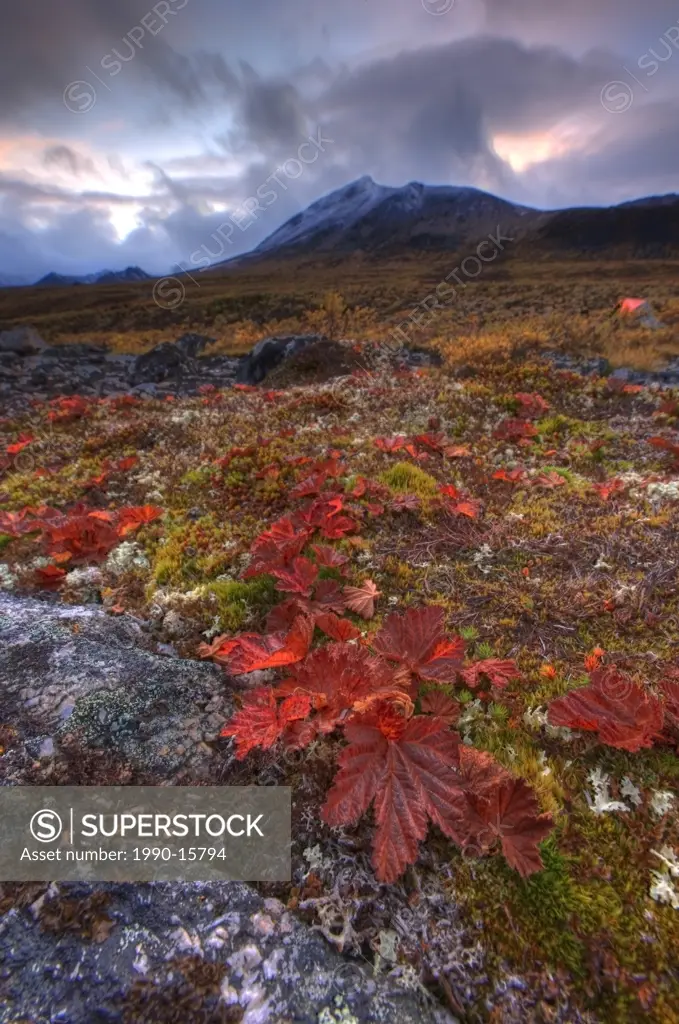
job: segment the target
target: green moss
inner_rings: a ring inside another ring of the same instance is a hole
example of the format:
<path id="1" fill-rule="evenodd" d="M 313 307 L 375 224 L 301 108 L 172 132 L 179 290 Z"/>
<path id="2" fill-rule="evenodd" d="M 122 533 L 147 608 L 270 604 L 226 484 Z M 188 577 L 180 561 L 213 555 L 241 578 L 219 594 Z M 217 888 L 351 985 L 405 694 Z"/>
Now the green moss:
<path id="1" fill-rule="evenodd" d="M 271 576 L 260 576 L 248 582 L 217 580 L 208 584 L 205 588 L 205 592 L 216 597 L 222 627 L 229 632 L 240 630 L 253 608 L 263 612 L 273 606 L 277 598 L 275 582 Z"/>
<path id="2" fill-rule="evenodd" d="M 413 464 L 400 461 L 380 476 L 380 481 L 390 488 L 392 492 L 399 494 L 415 494 L 423 498 L 432 497 L 438 492 L 438 482 L 431 476 Z"/>
<path id="3" fill-rule="evenodd" d="M 4 534 L 0 534 L 0 552 L 11 542 L 12 538 L 11 536 Z"/>

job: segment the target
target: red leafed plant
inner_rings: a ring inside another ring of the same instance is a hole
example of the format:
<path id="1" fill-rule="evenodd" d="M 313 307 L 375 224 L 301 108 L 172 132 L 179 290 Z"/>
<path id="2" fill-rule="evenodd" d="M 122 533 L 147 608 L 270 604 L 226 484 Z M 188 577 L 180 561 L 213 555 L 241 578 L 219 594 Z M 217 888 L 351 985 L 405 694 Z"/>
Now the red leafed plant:
<path id="1" fill-rule="evenodd" d="M 528 420 L 509 417 L 499 423 L 494 432 L 493 436 L 497 439 L 517 442 L 521 444 L 529 443 L 529 441 L 537 435 L 537 430 Z"/>
<path id="2" fill-rule="evenodd" d="M 335 826 L 357 822 L 374 801 L 377 827 L 373 847 L 373 864 L 378 878 L 385 882 L 394 882 L 411 862 L 416 860 L 420 843 L 426 835 L 429 819 L 454 841 L 465 834 L 466 801 L 461 779 L 456 771 L 458 739 L 445 723 L 428 716 L 415 716 L 407 720 L 388 704 L 344 727 L 348 745 L 339 756 L 339 769 L 321 814 L 327 824 Z"/>
<path id="3" fill-rule="evenodd" d="M 310 595 L 318 574 L 318 567 L 305 557 L 297 557 L 292 560 L 289 568 L 273 568 L 271 572 L 277 581 L 277 589 L 284 591 L 299 594 L 306 597 Z"/>
<path id="4" fill-rule="evenodd" d="M 519 404 L 521 413 L 528 419 L 537 419 L 550 409 L 549 403 L 537 393 L 520 393 L 515 394 L 514 398 Z"/>
<path id="5" fill-rule="evenodd" d="M 613 668 L 598 668 L 591 673 L 589 685 L 571 691 L 549 704 L 548 717 L 551 725 L 598 732 L 599 738 L 604 744 L 632 752 L 651 746 L 662 730 L 663 724 L 663 706 L 657 697 Z"/>
<path id="6" fill-rule="evenodd" d="M 382 628 L 375 636 L 372 645 L 377 652 L 389 660 L 399 663 L 404 671 L 421 679 L 442 682 L 454 682 L 458 672 L 462 666 L 465 645 L 461 637 L 447 638 L 444 631 L 444 610 L 436 606 L 426 606 L 421 608 L 410 608 L 404 614 L 394 613 L 388 616 Z"/>
<path id="7" fill-rule="evenodd" d="M 671 454 L 675 461 L 679 461 L 679 444 L 659 436 L 655 436 L 648 439 L 649 444 L 661 450 L 665 450 Z"/>
<path id="8" fill-rule="evenodd" d="M 468 806 L 468 838 L 464 844 L 466 849 L 473 848 L 480 854 L 488 853 L 498 841 L 509 864 L 524 878 L 540 870 L 543 866 L 537 844 L 546 838 L 553 826 L 551 814 L 541 813 L 534 793 L 524 780 L 514 778 L 488 754 L 462 745 L 459 751 L 461 772 L 465 780 L 465 789 Z"/>
<path id="9" fill-rule="evenodd" d="M 482 681 L 481 677 L 486 676 L 494 686 L 501 689 L 506 687 L 512 679 L 517 678 L 520 674 L 514 661 L 491 658 L 476 662 L 461 671 L 460 674 L 469 687 L 476 688 Z"/>
<path id="10" fill-rule="evenodd" d="M 625 482 L 617 478 L 600 483 L 593 483 L 592 486 L 603 502 L 607 502 L 610 496 L 621 492 L 625 490 L 626 486 Z"/>
<path id="11" fill-rule="evenodd" d="M 225 737 L 233 736 L 236 741 L 236 755 L 239 760 L 244 759 L 250 751 L 259 746 L 263 749 L 269 749 L 277 742 L 291 723 L 307 716 L 310 709 L 310 699 L 302 695 L 292 695 L 278 704 L 272 690 L 268 688 L 259 688 L 245 695 L 242 708 L 222 730 L 221 735 Z"/>
<path id="12" fill-rule="evenodd" d="M 379 881 L 394 882 L 417 857 L 420 843 L 425 837 L 429 820 L 465 850 L 473 849 L 480 855 L 490 852 L 498 840 L 509 863 L 524 877 L 543 868 L 538 846 L 554 825 L 550 814 L 540 814 L 536 798 L 524 780 L 516 780 L 489 755 L 459 746 L 459 737 L 435 716 L 419 715 L 406 718 L 391 705 L 382 704 L 343 727 L 349 744 L 339 756 L 339 769 L 322 811 L 323 819 L 330 825 L 352 824 L 359 819 L 373 802 L 377 827 L 373 845 L 373 864 Z"/>
<path id="13" fill-rule="evenodd" d="M 343 595 L 347 608 L 365 619 L 371 619 L 374 614 L 374 604 L 375 600 L 381 593 L 372 580 L 368 579 L 358 587 L 352 586 L 346 586 L 343 590 Z"/>
<path id="14" fill-rule="evenodd" d="M 288 666 L 302 660 L 308 654 L 313 634 L 313 620 L 303 615 L 297 615 L 287 634 L 282 632 L 263 635 L 252 633 L 246 633 L 233 638 L 222 636 L 218 637 L 210 644 L 201 644 L 198 650 L 199 655 L 204 658 L 211 658 L 225 667 L 230 674 L 235 675 L 245 674 L 257 670 Z"/>

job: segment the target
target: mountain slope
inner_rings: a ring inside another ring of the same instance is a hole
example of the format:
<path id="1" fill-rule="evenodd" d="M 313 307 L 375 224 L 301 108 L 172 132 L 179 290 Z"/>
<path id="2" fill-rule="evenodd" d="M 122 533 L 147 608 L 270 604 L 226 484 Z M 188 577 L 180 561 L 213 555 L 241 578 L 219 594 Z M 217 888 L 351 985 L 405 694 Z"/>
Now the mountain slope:
<path id="1" fill-rule="evenodd" d="M 456 249 L 473 237 L 477 243 L 499 226 L 511 233 L 511 229 L 523 235 L 531 225 L 536 225 L 542 216 L 539 211 L 516 205 L 475 188 L 444 186 L 427 186 L 415 181 L 399 189 L 380 185 L 367 175 L 318 200 L 284 224 L 253 251 L 253 255 L 300 251 L 338 252 L 387 250 L 405 246 L 421 249 Z"/>
<path id="2" fill-rule="evenodd" d="M 474 252 L 479 243 L 499 229 L 521 247 L 524 256 L 534 250 L 536 255 L 608 255 L 618 258 L 666 257 L 679 254 L 679 195 L 648 197 L 612 207 L 545 211 L 519 205 L 472 187 L 428 186 L 415 181 L 399 188 L 380 185 L 365 176 L 321 198 L 282 225 L 250 253 L 227 262 L 234 264 L 287 255 L 368 253 L 382 256 L 404 250 Z"/>

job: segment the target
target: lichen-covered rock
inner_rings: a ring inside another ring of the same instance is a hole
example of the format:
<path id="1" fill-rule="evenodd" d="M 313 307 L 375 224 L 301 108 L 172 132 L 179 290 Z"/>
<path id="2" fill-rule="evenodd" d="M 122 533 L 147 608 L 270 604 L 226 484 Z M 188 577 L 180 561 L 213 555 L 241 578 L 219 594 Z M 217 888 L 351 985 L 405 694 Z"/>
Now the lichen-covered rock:
<path id="1" fill-rule="evenodd" d="M 383 975 L 375 977 L 369 965 L 343 959 L 313 930 L 295 919 L 278 900 L 263 898 L 241 882 L 201 884 L 91 885 L 73 883 L 37 893 L 30 909 L 11 909 L 0 921 L 0 960 L 5 964 L 0 975 L 0 1024 L 28 1020 L 36 1024 L 90 1024 L 94 1021 L 145 1024 L 189 1024 L 193 1021 L 257 1024 L 456 1024 L 451 1014 L 429 1006 L 421 994 L 407 989 Z"/>
<path id="2" fill-rule="evenodd" d="M 49 887 L 0 885 L 0 1024 L 29 1020 L 34 1024 L 89 1024 L 94 1020 L 156 1024 L 197 1020 L 216 1022 L 343 1024 L 403 1024 L 451 1022 L 450 1015 L 428 1007 L 422 995 L 340 957 L 317 931 L 294 919 L 277 900 L 265 900 L 245 884 L 222 882 L 211 884 L 88 885 L 80 883 Z M 140 623 L 126 616 L 112 618 L 97 606 L 70 606 L 0 593 L 0 696 L 3 723 L 11 723 L 13 739 L 3 759 L 3 784 L 34 782 L 35 759 L 54 758 L 77 735 L 83 761 L 96 749 L 160 781 L 176 782 L 183 770 L 210 778 L 212 751 L 209 745 L 233 709 L 224 672 L 214 666 L 160 655 Z"/>
<path id="3" fill-rule="evenodd" d="M 67 735 L 77 733 L 88 746 L 106 750 L 140 771 L 150 772 L 168 780 L 183 768 L 197 775 L 207 773 L 213 754 L 210 744 L 234 709 L 222 671 L 212 665 L 160 655 L 138 622 L 128 616 L 110 617 L 99 606 L 67 606 L 0 593 L 0 697 L 3 723 L 11 723 L 25 749 L 35 758 L 48 738 L 56 748 Z"/>
<path id="4" fill-rule="evenodd" d="M 35 328 L 29 326 L 25 326 L 0 332 L 0 351 L 14 353 L 18 355 L 30 355 L 44 350 L 48 347 Z"/>
<path id="5" fill-rule="evenodd" d="M 316 344 L 322 340 L 319 335 L 291 335 L 265 338 L 259 341 L 241 362 L 237 372 L 237 381 L 249 385 L 255 385 L 261 383 L 269 373 L 283 362 L 311 345 Z"/>

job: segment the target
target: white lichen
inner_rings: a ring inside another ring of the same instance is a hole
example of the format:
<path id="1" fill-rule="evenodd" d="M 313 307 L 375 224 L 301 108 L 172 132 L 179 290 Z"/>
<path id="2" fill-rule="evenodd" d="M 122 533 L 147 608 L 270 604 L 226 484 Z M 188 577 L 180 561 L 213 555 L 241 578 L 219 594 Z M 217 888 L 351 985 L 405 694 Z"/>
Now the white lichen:
<path id="1" fill-rule="evenodd" d="M 17 580 L 6 563 L 0 563 L 0 589 L 7 590 L 12 590 L 16 587 Z"/>
<path id="2" fill-rule="evenodd" d="M 105 564 L 105 569 L 114 576 L 118 576 L 130 571 L 149 569 L 149 562 L 142 548 L 136 541 L 124 541 L 111 551 Z"/>
<path id="3" fill-rule="evenodd" d="M 670 905 L 675 910 L 679 909 L 679 892 L 673 882 L 672 878 L 679 878 L 679 858 L 672 848 L 665 846 L 659 851 L 652 850 L 653 855 L 659 858 L 661 862 L 660 870 L 651 870 L 652 881 L 650 889 L 650 895 L 655 901 Z"/>
<path id="4" fill-rule="evenodd" d="M 675 799 L 675 794 L 670 791 L 662 790 L 654 790 L 652 793 L 651 803 L 650 804 L 652 812 L 660 818 L 673 810 Z"/>
<path id="5" fill-rule="evenodd" d="M 585 795 L 589 806 L 594 814 L 599 815 L 616 811 L 629 812 L 630 808 L 624 802 L 612 799 L 610 793 L 610 776 L 603 772 L 601 768 L 598 766 L 589 773 L 588 779 L 593 789 L 593 795 L 586 791 Z"/>

